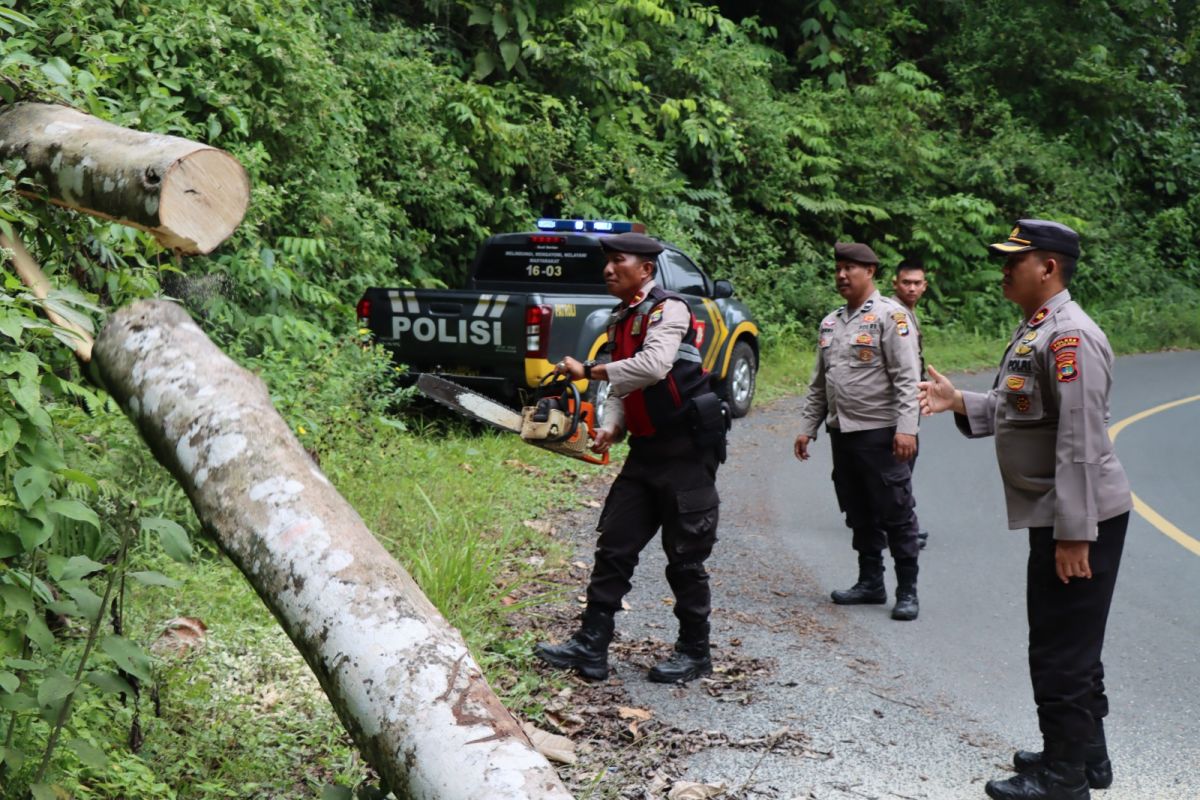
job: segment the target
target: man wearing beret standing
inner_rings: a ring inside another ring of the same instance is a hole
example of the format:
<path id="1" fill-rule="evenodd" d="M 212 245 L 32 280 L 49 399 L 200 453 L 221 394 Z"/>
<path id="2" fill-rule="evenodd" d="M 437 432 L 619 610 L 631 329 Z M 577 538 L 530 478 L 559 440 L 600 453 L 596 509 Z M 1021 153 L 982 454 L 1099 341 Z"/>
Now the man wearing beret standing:
<path id="1" fill-rule="evenodd" d="M 794 447 L 796 458 L 805 462 L 822 420 L 830 434 L 835 494 L 853 534 L 852 545 L 858 555 L 859 579 L 850 589 L 831 593 L 835 604 L 886 604 L 883 549 L 888 546 L 894 559 L 897 581 L 893 620 L 915 620 L 918 615 L 917 579 L 919 546 L 911 483 L 911 461 L 915 455 L 919 413 L 917 390 L 920 368 L 912 319 L 902 304 L 882 296 L 873 283 L 880 262 L 867 244 L 837 243 L 834 250 L 836 288 L 847 303 L 820 322 L 817 358 Z"/>
<path id="2" fill-rule="evenodd" d="M 696 342 L 696 325 L 685 299 L 655 284 L 656 257 L 665 249 L 658 241 L 637 232 L 602 237 L 607 259 L 603 274 L 609 292 L 621 300 L 608 322 L 611 363 L 579 362 L 569 357 L 557 364 L 556 371 L 573 379 L 608 380 L 611 391 L 592 449 L 601 454 L 628 432 L 630 452 L 608 495 L 598 523 L 599 535 L 581 628 L 562 645 L 538 644 L 535 654 L 553 666 L 575 669 L 587 678 L 602 679 L 608 674 L 607 651 L 614 632 L 614 617 L 629 589 L 639 555 L 660 527 L 667 559 L 666 578 L 673 592 L 679 633 L 672 657 L 649 671 L 651 681 L 670 683 L 688 681 L 712 671 L 709 638 L 710 590 L 705 563 L 716 541 L 719 499 L 714 481 L 722 456 L 728 411 L 712 391 Z"/>
<path id="3" fill-rule="evenodd" d="M 988 246 L 991 253 L 1004 258 L 1003 295 L 1022 309 L 1025 319 L 1012 338 L 991 391 L 984 393 L 959 391 L 931 366 L 929 381 L 920 384 L 923 414 L 954 410 L 957 427 L 970 438 L 993 435 L 1005 493 L 1010 529 L 1028 528 L 1029 550 L 1026 593 L 1029 629 L 1028 660 L 1044 749 L 1040 753 L 1020 751 L 1013 756 L 1018 775 L 986 783 L 985 792 L 997 800 L 1087 800 L 1090 788 L 1107 788 L 1113 780 L 1102 723 L 1108 711 L 1101 651 L 1132 502 L 1128 481 L 1107 432 L 1113 354 L 1104 334 L 1067 292 L 1079 254 L 1079 236 L 1067 226 L 1047 220 L 1021 219 L 1006 241 Z"/>

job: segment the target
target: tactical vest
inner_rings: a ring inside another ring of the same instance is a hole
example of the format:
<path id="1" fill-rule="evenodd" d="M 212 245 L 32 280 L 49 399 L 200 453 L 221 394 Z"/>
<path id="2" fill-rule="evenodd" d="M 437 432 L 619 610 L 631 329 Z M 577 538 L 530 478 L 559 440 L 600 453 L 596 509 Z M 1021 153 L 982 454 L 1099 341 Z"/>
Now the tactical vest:
<path id="1" fill-rule="evenodd" d="M 695 319 L 689 310 L 689 325 L 680 345 L 673 366 L 664 379 L 650 386 L 632 391 L 623 398 L 626 428 L 632 437 L 648 437 L 660 432 L 683 427 L 683 416 L 693 397 L 711 391 L 709 373 L 703 369 L 700 351 L 695 344 L 696 336 Z M 615 311 L 608 326 L 609 348 L 613 361 L 629 358 L 642 350 L 653 310 L 670 298 L 687 303 L 681 295 L 663 290 L 657 284 L 637 306 Z"/>

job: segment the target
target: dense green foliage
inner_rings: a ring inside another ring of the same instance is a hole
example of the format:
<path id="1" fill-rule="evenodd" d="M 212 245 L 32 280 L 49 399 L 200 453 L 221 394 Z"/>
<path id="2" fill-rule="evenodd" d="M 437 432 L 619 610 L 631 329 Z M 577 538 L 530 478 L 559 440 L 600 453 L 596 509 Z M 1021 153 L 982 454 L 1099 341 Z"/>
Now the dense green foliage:
<path id="1" fill-rule="evenodd" d="M 526 227 L 538 215 L 633 218 L 692 252 L 719 277 L 729 277 L 762 317 L 769 342 L 803 333 L 834 301 L 828 270 L 833 239 L 869 241 L 890 265 L 903 256 L 922 257 L 933 271 L 925 325 L 986 340 L 1011 324 L 1016 311 L 997 298 L 998 271 L 981 250 L 1024 214 L 1060 218 L 1082 231 L 1085 257 L 1074 290 L 1132 348 L 1200 344 L 1200 64 L 1200 10 L 1170 0 L 1084 0 L 1068 4 L 982 0 L 744 0 L 708 6 L 688 0 L 411 0 L 387 3 L 368 0 L 0 0 L 0 106 L 22 100 L 65 102 L 122 125 L 202 140 L 231 151 L 248 169 L 254 190 L 249 216 L 214 255 L 178 263 L 131 229 L 65 212 L 16 194 L 14 165 L 0 165 L 0 233 L 23 240 L 57 286 L 49 301 L 37 301 L 6 267 L 0 297 L 0 734 L 0 785 L 34 786 L 40 798 L 55 781 L 81 796 L 295 796 L 335 777 L 356 781 L 361 770 L 319 762 L 295 784 L 236 785 L 237 775 L 202 768 L 214 756 L 205 750 L 191 763 L 163 741 L 187 748 L 187 727 L 223 724 L 183 714 L 139 756 L 134 735 L 156 664 L 135 643 L 153 635 L 154 619 L 126 637 L 125 599 L 172 592 L 191 573 L 163 559 L 195 560 L 187 502 L 104 396 L 84 381 L 68 349 L 70 335 L 41 320 L 44 304 L 89 327 L 112 308 L 158 293 L 181 298 L 221 346 L 265 377 L 282 412 L 339 483 L 390 529 L 416 518 L 444 534 L 480 524 L 455 518 L 459 497 L 411 492 L 400 522 L 389 491 L 371 483 L 405 463 L 395 446 L 420 447 L 418 435 L 399 436 L 389 363 L 358 343 L 350 308 L 365 285 L 456 285 L 484 235 Z M 472 626 L 473 582 L 448 589 L 481 558 L 494 572 L 509 569 L 467 542 L 439 552 L 394 543 L 443 606 Z M 278 735 L 309 755 L 314 738 L 287 728 Z"/>

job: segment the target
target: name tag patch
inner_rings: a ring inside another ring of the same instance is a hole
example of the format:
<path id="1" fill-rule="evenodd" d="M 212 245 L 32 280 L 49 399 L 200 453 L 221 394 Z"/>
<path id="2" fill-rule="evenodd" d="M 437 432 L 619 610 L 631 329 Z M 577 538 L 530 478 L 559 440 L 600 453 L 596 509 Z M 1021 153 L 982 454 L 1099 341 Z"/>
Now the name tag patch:
<path id="1" fill-rule="evenodd" d="M 1079 345 L 1080 341 L 1079 337 L 1073 336 L 1064 336 L 1056 340 L 1050 345 L 1050 349 L 1057 354 L 1061 350 L 1068 347 L 1076 347 Z"/>

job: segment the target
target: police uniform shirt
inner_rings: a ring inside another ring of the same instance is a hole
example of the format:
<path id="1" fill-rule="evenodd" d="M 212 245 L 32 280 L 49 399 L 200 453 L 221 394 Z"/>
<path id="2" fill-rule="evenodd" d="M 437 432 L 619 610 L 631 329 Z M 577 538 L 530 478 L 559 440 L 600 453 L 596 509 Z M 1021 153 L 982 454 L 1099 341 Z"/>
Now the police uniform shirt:
<path id="1" fill-rule="evenodd" d="M 923 355 L 923 339 L 920 327 L 919 320 L 914 308 L 908 308 L 898 297 L 892 296 L 891 299 L 904 306 L 908 313 L 912 324 L 912 329 L 915 334 L 919 363 L 920 372 L 919 373 L 922 380 L 926 380 L 926 367 Z"/>
<path id="2" fill-rule="evenodd" d="M 800 433 L 815 438 L 822 419 L 826 419 L 830 427 L 845 433 L 895 426 L 898 433 L 917 435 L 919 422 L 917 384 L 919 377 L 919 360 L 912 318 L 904 305 L 875 291 L 859 308 L 851 312 L 844 306 L 827 316 L 820 324 L 816 364 L 801 418 Z"/>
<path id="3" fill-rule="evenodd" d="M 1005 354 L 997 379 L 990 393 L 962 392 L 967 414 L 956 416 L 956 425 L 971 438 L 994 434 L 999 466 L 1005 490 L 1010 529 L 1053 526 L 1056 540 L 1096 540 L 1098 523 L 1130 510 L 1132 501 L 1127 477 L 1115 454 L 1107 429 L 1113 355 L 1106 336 L 1065 290 L 1054 296 L 1017 330 Z"/>
<path id="4" fill-rule="evenodd" d="M 692 314 L 686 302 L 667 300 L 652 309 L 645 319 L 647 329 L 641 350 L 631 357 L 606 364 L 606 372 L 611 391 L 604 407 L 605 427 L 618 434 L 624 431 L 624 406 L 621 398 L 633 391 L 653 385 L 664 379 L 671 369 L 677 357 L 679 347 L 688 329 Z M 642 286 L 638 294 L 629 305 L 621 309 L 636 307 L 655 285 L 655 281 L 651 280 Z"/>

